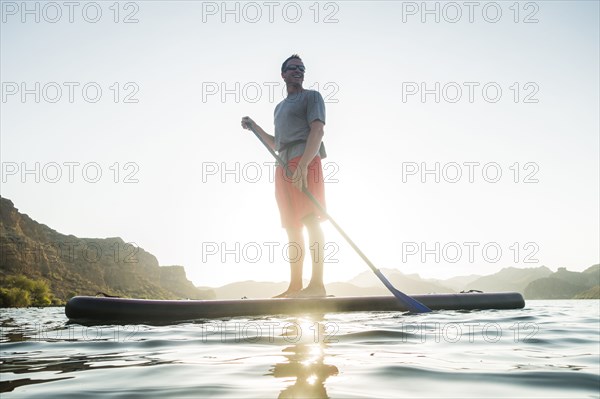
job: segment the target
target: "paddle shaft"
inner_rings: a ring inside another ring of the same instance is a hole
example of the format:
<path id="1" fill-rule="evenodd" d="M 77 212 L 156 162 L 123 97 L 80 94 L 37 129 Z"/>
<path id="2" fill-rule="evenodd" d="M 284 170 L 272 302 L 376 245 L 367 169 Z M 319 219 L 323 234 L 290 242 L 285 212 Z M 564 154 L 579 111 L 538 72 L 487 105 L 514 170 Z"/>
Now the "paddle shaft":
<path id="1" fill-rule="evenodd" d="M 321 214 L 325 216 L 350 245 L 358 254 L 375 274 L 389 290 L 412 311 L 422 313 L 431 311 L 428 307 L 410 297 L 393 287 L 393 286 L 381 272 L 360 249 L 333 218 L 331 217 L 320 203 L 303 184 L 302 191 L 318 209 Z M 292 174 L 287 164 L 275 151 L 260 135 L 251 123 L 246 124 L 249 128 L 267 149 L 276 160 L 284 169 L 287 176 L 291 178 Z"/>

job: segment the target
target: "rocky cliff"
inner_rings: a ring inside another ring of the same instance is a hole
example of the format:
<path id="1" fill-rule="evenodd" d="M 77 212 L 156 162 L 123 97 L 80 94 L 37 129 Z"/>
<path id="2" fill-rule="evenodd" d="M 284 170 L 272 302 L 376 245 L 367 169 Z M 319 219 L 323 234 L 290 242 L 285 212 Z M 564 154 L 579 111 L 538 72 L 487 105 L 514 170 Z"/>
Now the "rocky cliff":
<path id="1" fill-rule="evenodd" d="M 197 299 L 214 298 L 213 290 L 199 290 L 187 278 L 182 266 L 159 266 L 157 259 L 151 254 L 133 244 L 125 243 L 120 237 L 104 238 L 79 238 L 72 235 L 64 235 L 32 219 L 28 215 L 20 213 L 10 200 L 0 197 L 0 278 L 15 275 L 23 275 L 33 279 L 41 279 L 49 282 L 53 295 L 63 301 L 74 295 L 93 295 L 100 291 L 113 295 L 142 298 L 175 299 L 184 298 Z"/>
<path id="2" fill-rule="evenodd" d="M 572 272 L 563 267 L 559 269 L 554 273 L 545 278 L 539 279 L 532 282 L 525 288 L 524 293 L 527 299 L 569 299 L 573 298 L 582 299 L 598 299 L 600 291 L 600 265 L 594 265 L 582 272 Z"/>

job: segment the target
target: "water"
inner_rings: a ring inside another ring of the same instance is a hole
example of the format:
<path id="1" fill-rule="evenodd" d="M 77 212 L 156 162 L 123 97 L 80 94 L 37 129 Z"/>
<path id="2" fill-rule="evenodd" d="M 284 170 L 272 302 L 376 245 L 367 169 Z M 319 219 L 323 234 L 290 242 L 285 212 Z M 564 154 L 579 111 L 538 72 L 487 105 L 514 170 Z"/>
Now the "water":
<path id="1" fill-rule="evenodd" d="M 1 364 L 0 392 L 3 399 L 28 397 L 61 398 L 101 395 L 105 397 L 175 397 L 285 398 L 289 397 L 380 398 L 598 398 L 600 390 L 600 300 L 578 301 L 529 301 L 524 310 L 442 311 L 424 315 L 411 315 L 394 312 L 329 314 L 323 316 L 239 318 L 200 321 L 160 326 L 138 325 L 115 325 L 87 326 L 68 324 L 62 308 L 27 309 L 2 309 L 0 319 Z"/>

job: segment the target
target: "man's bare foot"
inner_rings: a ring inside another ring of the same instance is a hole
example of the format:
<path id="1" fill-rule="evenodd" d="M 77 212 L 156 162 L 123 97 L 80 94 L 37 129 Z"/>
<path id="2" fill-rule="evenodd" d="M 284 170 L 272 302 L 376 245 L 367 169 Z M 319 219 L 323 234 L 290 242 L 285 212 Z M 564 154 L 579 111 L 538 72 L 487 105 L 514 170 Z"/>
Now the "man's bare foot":
<path id="1" fill-rule="evenodd" d="M 273 297 L 274 298 L 292 298 L 299 294 L 300 291 L 301 293 L 301 289 L 289 289 L 280 294 Z"/>
<path id="2" fill-rule="evenodd" d="M 322 285 L 316 286 L 312 286 L 310 285 L 296 293 L 293 297 L 296 298 L 311 298 L 326 297 L 326 291 L 324 286 Z"/>

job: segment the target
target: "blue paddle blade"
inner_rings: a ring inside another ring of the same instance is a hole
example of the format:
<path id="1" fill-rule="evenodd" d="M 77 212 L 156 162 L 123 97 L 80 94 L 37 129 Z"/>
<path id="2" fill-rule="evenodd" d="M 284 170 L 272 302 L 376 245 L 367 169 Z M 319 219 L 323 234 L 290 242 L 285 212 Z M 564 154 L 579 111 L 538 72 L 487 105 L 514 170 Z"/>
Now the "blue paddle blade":
<path id="1" fill-rule="evenodd" d="M 398 290 L 393 286 L 381 272 L 378 268 L 377 270 L 373 270 L 375 274 L 397 299 L 401 304 L 405 306 L 410 311 L 416 313 L 423 313 L 432 312 L 429 308 L 420 302 L 412 298 Z"/>

